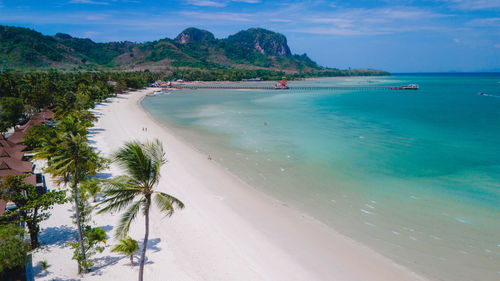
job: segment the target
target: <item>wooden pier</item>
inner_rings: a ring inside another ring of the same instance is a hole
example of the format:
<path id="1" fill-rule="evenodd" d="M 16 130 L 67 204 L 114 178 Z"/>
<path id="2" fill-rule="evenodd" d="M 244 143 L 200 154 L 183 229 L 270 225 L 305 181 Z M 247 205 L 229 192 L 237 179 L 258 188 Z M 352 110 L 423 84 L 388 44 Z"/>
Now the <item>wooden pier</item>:
<path id="1" fill-rule="evenodd" d="M 311 87 L 303 86 L 288 86 L 288 88 L 278 88 L 271 86 L 262 86 L 240 85 L 177 85 L 173 85 L 169 88 L 184 89 L 190 89 L 194 90 L 199 89 L 213 89 L 226 90 L 224 89 L 233 90 L 242 90 L 246 89 L 253 90 L 302 90 L 306 91 L 315 90 L 416 90 L 419 88 L 410 88 L 407 86 L 323 86 L 309 86 Z"/>

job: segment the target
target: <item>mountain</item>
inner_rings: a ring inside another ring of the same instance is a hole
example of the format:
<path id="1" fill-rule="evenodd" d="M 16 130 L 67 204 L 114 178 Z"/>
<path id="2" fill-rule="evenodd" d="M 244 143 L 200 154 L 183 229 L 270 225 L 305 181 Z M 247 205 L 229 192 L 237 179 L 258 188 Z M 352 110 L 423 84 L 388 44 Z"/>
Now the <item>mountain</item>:
<path id="1" fill-rule="evenodd" d="M 101 69 L 134 70 L 149 69 L 153 71 L 163 71 L 171 69 L 185 68 L 202 70 L 207 69 L 231 69 L 278 70 L 288 74 L 306 74 L 310 76 L 327 76 L 341 71 L 322 67 L 310 59 L 306 54 L 300 55 L 293 55 L 287 43 L 286 37 L 282 34 L 259 28 L 252 28 L 242 31 L 223 39 L 217 39 L 211 32 L 191 27 L 186 29 L 173 39 L 166 38 L 152 42 L 136 43 L 127 41 L 121 42 L 97 43 L 89 39 L 75 38 L 68 34 L 58 33 L 53 36 L 48 36 L 27 28 L 6 26 L 0 25 L 0 63 L 7 67 L 14 68 L 47 68 L 72 69 Z M 363 70 L 357 74 L 373 75 L 388 74 L 384 72 L 370 70 Z M 342 75 L 350 75 L 345 70 Z"/>

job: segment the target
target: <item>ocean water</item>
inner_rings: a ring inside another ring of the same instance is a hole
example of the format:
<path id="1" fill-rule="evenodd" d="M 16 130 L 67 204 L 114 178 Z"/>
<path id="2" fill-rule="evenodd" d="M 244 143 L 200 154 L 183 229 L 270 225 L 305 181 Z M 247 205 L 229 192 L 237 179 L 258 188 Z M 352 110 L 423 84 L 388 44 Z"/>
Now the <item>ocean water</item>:
<path id="1" fill-rule="evenodd" d="M 500 280 L 500 74 L 415 74 L 384 77 L 364 77 L 330 78 L 292 82 L 289 86 L 378 85 L 402 85 L 413 83 L 421 85 L 419 91 L 363 90 L 291 90 L 287 91 L 259 90 L 184 90 L 142 100 L 143 107 L 187 141 L 244 180 L 292 206 L 309 214 L 399 263 L 419 273 L 437 280 Z"/>

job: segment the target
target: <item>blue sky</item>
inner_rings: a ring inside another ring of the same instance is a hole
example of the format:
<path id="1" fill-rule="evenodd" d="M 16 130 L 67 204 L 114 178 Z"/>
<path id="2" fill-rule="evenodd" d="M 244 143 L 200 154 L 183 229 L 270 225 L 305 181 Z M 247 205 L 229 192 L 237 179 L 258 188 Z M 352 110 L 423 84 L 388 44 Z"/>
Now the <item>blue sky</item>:
<path id="1" fill-rule="evenodd" d="M 330 1 L 315 0 L 307 1 L 225 0 L 184 0 L 178 1 L 134 0 L 0 0 L 0 24 L 28 27 L 49 35 L 62 32 L 78 37 L 87 37 L 99 42 L 130 40 L 138 42 L 155 40 L 167 37 L 173 38 L 186 27 L 192 26 L 209 30 L 219 39 L 251 27 L 261 27 L 282 33 L 287 36 L 292 53 L 307 53 L 312 59 L 325 66 L 343 68 L 369 67 L 396 72 L 484 71 L 500 71 L 500 0 L 442 0 Z"/>

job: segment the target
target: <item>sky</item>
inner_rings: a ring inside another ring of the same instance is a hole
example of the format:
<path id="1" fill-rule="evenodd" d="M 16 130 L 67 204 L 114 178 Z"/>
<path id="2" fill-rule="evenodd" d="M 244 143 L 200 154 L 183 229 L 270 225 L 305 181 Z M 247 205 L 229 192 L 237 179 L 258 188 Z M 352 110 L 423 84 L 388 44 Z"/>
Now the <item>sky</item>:
<path id="1" fill-rule="evenodd" d="M 315 61 L 324 66 L 339 68 L 373 68 L 396 72 L 451 72 L 500 71 L 500 0 L 438 0 L 332 1 L 314 0 L 292 1 L 240 0 L 185 0 L 175 1 L 139 0 L 0 0 L 0 24 L 32 28 L 47 35 L 53 35 L 58 32 L 67 33 L 75 37 L 89 38 L 97 42 L 120 41 L 127 40 L 137 42 L 153 41 L 167 37 L 173 38 L 184 29 L 191 26 L 211 31 L 218 38 L 224 38 L 241 30 L 256 26 L 284 34 L 293 53 L 299 54 L 306 53 Z"/>

